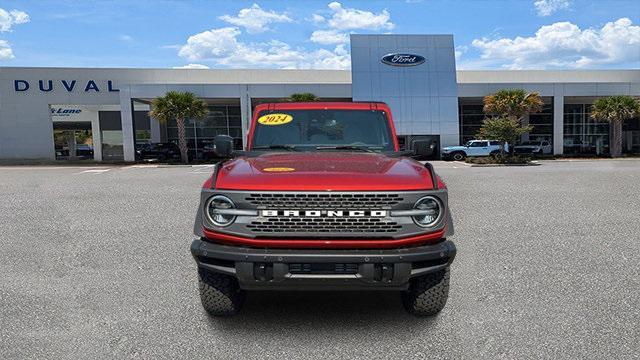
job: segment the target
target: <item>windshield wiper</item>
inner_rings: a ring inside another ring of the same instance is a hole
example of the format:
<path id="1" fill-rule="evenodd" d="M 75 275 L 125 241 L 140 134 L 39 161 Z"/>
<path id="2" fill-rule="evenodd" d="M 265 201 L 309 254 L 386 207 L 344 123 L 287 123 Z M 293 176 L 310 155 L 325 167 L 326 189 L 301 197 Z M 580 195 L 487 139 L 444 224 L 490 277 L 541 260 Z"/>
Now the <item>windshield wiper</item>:
<path id="1" fill-rule="evenodd" d="M 346 145 L 342 145 L 340 146 L 318 146 L 317 145 L 316 150 L 353 150 L 367 152 L 376 152 L 376 151 L 368 147 L 362 146 Z"/>
<path id="2" fill-rule="evenodd" d="M 297 150 L 296 146 L 291 145 L 279 144 L 273 144 L 275 145 L 256 146 L 252 147 L 252 150 L 268 150 L 266 149 L 273 150 L 280 150 L 297 151 Z"/>

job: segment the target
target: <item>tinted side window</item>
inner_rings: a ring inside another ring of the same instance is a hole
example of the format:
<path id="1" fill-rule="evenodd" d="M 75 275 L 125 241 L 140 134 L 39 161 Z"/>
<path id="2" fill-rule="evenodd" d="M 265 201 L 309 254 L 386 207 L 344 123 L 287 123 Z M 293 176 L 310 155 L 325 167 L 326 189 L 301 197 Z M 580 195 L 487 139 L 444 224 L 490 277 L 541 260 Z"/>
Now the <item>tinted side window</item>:
<path id="1" fill-rule="evenodd" d="M 500 142 L 496 141 L 491 141 L 490 144 L 492 146 L 499 146 L 500 144 Z"/>

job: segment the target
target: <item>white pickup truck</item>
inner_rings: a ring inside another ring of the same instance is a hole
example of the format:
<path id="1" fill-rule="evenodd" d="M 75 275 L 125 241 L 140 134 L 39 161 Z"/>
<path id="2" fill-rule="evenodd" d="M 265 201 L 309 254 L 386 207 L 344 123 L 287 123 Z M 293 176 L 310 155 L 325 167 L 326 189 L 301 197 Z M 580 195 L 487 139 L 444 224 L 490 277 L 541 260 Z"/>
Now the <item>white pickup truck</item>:
<path id="1" fill-rule="evenodd" d="M 515 153 L 520 154 L 528 154 L 545 155 L 549 155 L 553 153 L 553 149 L 551 144 L 547 141 L 541 140 L 536 141 L 527 141 L 513 147 Z"/>
<path id="2" fill-rule="evenodd" d="M 454 146 L 444 147 L 441 153 L 443 159 L 448 160 L 450 159 L 458 161 L 464 160 L 467 157 L 476 157 L 493 155 L 500 153 L 500 142 L 493 140 L 471 140 L 461 146 Z M 508 144 L 505 144 L 505 151 L 508 151 Z"/>

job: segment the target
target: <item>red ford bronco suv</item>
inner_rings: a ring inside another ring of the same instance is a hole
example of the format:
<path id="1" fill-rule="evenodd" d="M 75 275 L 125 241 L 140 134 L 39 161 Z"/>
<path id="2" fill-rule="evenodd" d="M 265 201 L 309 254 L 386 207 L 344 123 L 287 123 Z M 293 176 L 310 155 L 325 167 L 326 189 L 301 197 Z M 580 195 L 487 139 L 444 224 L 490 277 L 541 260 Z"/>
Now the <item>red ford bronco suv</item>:
<path id="1" fill-rule="evenodd" d="M 198 266 L 200 296 L 204 309 L 213 316 L 233 315 L 240 310 L 247 290 L 388 290 L 401 292 L 404 307 L 411 313 L 418 315 L 434 315 L 444 308 L 448 296 L 449 269 L 457 250 L 449 238 L 453 233 L 453 225 L 448 205 L 446 187 L 428 163 L 424 165 L 407 157 L 408 153 L 399 151 L 390 109 L 384 103 L 346 103 L 314 102 L 262 104 L 256 107 L 248 138 L 247 151 L 234 151 L 232 138 L 218 135 L 214 142 L 217 155 L 226 159 L 215 166 L 211 178 L 204 183 L 194 228 L 197 238 L 192 242 L 191 252 Z"/>

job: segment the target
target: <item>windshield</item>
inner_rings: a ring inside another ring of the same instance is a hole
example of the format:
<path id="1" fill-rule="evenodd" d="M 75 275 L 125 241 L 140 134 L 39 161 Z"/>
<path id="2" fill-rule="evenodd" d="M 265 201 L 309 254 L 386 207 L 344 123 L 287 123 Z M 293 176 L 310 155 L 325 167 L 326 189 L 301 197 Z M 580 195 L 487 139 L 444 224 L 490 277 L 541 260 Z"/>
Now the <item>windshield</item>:
<path id="1" fill-rule="evenodd" d="M 385 112 L 377 110 L 312 109 L 298 109 L 294 110 L 284 110 L 264 111 L 259 113 L 253 134 L 252 149 L 277 149 L 302 150 L 341 149 L 345 150 L 362 149 L 380 151 L 394 151 L 394 144 L 390 127 Z"/>

